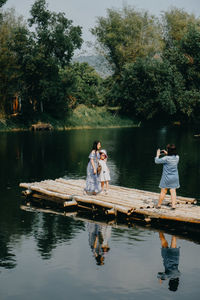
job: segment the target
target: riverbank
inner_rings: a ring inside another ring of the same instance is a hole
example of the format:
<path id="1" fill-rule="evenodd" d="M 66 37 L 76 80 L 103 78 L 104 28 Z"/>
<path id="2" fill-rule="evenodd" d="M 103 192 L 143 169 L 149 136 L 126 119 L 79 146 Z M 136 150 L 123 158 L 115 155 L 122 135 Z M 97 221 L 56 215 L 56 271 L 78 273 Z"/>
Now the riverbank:
<path id="1" fill-rule="evenodd" d="M 91 108 L 84 105 L 78 105 L 73 111 L 69 112 L 67 116 L 63 119 L 58 120 L 44 113 L 36 115 L 32 120 L 24 122 L 22 116 L 11 116 L 8 118 L 0 118 L 0 131 L 17 131 L 30 130 L 31 125 L 38 122 L 50 124 L 53 129 L 58 130 L 84 129 L 99 128 L 109 128 L 132 127 L 137 127 L 140 125 L 133 120 L 126 117 L 120 116 L 117 109 L 111 108 L 109 109 L 105 107 L 95 107 Z"/>

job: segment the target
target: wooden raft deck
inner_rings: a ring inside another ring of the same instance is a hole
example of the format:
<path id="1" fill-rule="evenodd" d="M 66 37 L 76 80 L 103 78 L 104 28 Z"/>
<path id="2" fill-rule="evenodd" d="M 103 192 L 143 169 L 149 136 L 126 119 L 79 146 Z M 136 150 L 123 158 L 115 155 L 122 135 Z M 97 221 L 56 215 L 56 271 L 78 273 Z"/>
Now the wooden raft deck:
<path id="1" fill-rule="evenodd" d="M 181 197 L 182 196 L 177 197 L 177 206 L 176 210 L 171 210 L 169 205 L 171 196 L 167 195 L 165 200 L 164 200 L 162 208 L 158 210 L 155 207 L 158 201 L 159 194 L 157 193 L 140 190 L 136 189 L 110 185 L 108 195 L 101 194 L 95 195 L 97 196 L 84 194 L 85 180 L 68 180 L 61 178 L 54 180 L 45 180 L 40 182 L 28 183 L 21 183 L 20 187 L 25 188 L 24 195 L 33 199 L 36 201 L 48 201 L 48 203 L 52 202 L 60 206 L 65 210 L 73 208 L 75 210 L 85 208 L 94 211 L 101 210 L 106 215 L 113 215 L 115 216 L 122 215 L 129 218 L 139 218 L 148 223 L 155 220 L 175 221 L 181 223 L 190 223 L 200 225 L 200 206 L 195 205 L 197 201 L 193 198 Z"/>

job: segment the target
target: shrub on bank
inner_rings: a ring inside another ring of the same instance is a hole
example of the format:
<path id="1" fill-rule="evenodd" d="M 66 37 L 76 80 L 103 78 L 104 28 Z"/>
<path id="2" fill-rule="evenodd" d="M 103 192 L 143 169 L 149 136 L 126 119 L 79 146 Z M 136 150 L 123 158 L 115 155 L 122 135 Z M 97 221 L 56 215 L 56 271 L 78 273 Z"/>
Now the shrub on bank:
<path id="1" fill-rule="evenodd" d="M 74 110 L 70 112 L 68 117 L 66 119 L 65 127 L 107 127 L 111 126 L 116 127 L 137 126 L 136 121 L 135 123 L 132 119 L 125 117 L 119 116 L 117 112 L 113 113 L 109 112 L 106 107 L 88 107 L 84 105 L 79 105 Z"/>
<path id="2" fill-rule="evenodd" d="M 38 122 L 47 123 L 51 124 L 53 128 L 59 130 L 75 128 L 87 128 L 110 127 L 127 127 L 138 126 L 134 120 L 124 117 L 118 115 L 118 110 L 116 110 L 112 113 L 105 107 L 88 107 L 82 104 L 76 107 L 75 109 L 70 111 L 68 115 L 64 118 L 58 120 L 47 114 L 39 114 L 33 119 L 29 122 L 24 123 L 20 117 L 16 118 L 4 119 L 0 119 L 0 131 L 19 130 L 26 130 L 30 129 L 31 125 Z"/>

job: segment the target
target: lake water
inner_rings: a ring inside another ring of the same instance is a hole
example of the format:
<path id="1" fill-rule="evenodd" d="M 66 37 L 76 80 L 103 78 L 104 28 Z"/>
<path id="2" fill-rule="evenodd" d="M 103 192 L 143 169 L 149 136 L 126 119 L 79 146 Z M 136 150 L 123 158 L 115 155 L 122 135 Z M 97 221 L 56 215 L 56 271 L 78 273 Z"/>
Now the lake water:
<path id="1" fill-rule="evenodd" d="M 200 273 L 200 237 L 182 236 L 173 236 L 167 232 L 141 226 L 134 224 L 129 228 L 122 224 L 108 224 L 88 219 L 84 216 L 63 216 L 37 211 L 25 211 L 19 208 L 22 202 L 21 190 L 18 186 L 20 182 L 30 182 L 61 177 L 68 178 L 85 178 L 89 151 L 94 140 L 99 139 L 109 155 L 108 163 L 113 184 L 159 192 L 158 186 L 161 174 L 162 167 L 154 164 L 154 156 L 158 147 L 163 148 L 169 143 L 176 143 L 180 157 L 179 171 L 181 187 L 178 192 L 180 195 L 199 198 L 200 168 L 200 140 L 194 138 L 194 131 L 190 129 L 164 127 L 159 129 L 148 128 L 83 130 L 77 130 L 61 132 L 36 132 L 0 133 L 0 199 L 1 203 L 0 218 L 0 300 L 53 299 L 146 299 L 199 299 L 200 287 L 199 283 Z M 170 245 L 172 241 L 177 248 L 173 255 L 162 253 L 165 258 L 165 263 L 170 264 L 170 259 L 176 261 L 176 268 L 169 273 L 165 269 L 161 252 L 161 242 L 171 250 Z M 101 248 L 103 238 L 108 250 L 104 254 Z"/>

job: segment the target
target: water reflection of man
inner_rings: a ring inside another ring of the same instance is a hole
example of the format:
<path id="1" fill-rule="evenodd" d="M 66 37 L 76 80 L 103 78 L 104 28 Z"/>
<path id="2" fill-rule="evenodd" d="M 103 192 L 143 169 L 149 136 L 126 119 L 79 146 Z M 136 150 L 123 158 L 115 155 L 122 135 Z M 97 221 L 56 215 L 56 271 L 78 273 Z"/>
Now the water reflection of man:
<path id="1" fill-rule="evenodd" d="M 162 283 L 163 280 L 169 279 L 169 290 L 174 291 L 178 290 L 180 272 L 178 269 L 180 252 L 180 248 L 178 247 L 177 249 L 176 241 L 176 237 L 174 236 L 171 237 L 171 243 L 170 247 L 168 247 L 168 243 L 163 233 L 159 231 L 159 235 L 161 243 L 161 254 L 163 259 L 163 263 L 165 270 L 165 272 L 159 272 L 157 277 L 159 278 L 159 282 Z"/>
<path id="2" fill-rule="evenodd" d="M 99 265 L 103 265 L 104 263 L 105 256 L 106 254 L 110 249 L 108 245 L 108 240 L 110 236 L 111 231 L 111 227 L 106 225 L 101 225 L 93 223 L 89 223 L 88 225 L 89 237 L 89 243 L 92 250 L 94 256 L 96 260 L 96 264 Z"/>

